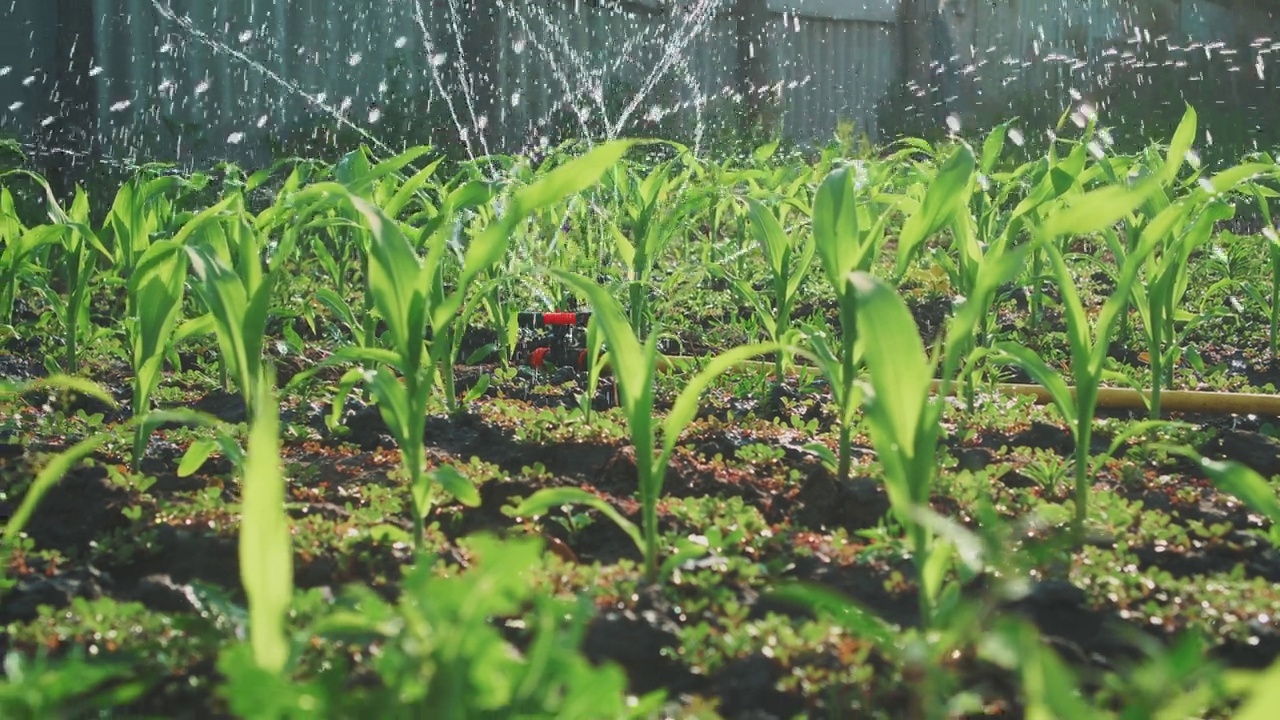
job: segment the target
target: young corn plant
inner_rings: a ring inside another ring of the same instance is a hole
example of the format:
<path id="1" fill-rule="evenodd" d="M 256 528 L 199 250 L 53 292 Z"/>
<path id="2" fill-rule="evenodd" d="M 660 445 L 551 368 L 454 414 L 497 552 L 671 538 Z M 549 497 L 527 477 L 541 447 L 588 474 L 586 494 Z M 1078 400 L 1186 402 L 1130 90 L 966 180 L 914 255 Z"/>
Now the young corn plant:
<path id="1" fill-rule="evenodd" d="M 50 220 L 58 228 L 57 243 L 51 244 L 43 260 L 49 269 L 51 277 L 34 276 L 38 289 L 49 302 L 63 329 L 63 348 L 61 360 L 51 356 L 45 359 L 46 368 L 74 374 L 79 370 L 81 351 L 91 331 L 88 312 L 99 256 L 111 257 L 89 224 L 90 214 L 89 200 L 82 188 L 77 187 L 71 207 L 64 212 L 46 180 L 37 174 L 22 170 L 0 174 L 0 178 L 10 175 L 30 177 L 44 191 Z"/>
<path id="2" fill-rule="evenodd" d="M 929 627 L 938 608 L 947 560 L 934 557 L 928 528 L 914 520 L 918 509 L 927 508 L 937 468 L 937 446 L 942 427 L 939 420 L 952 383 L 982 316 L 986 314 L 999 286 L 1021 272 L 1027 253 L 1025 247 L 988 258 L 976 275 L 974 291 L 951 320 L 941 348 L 927 355 L 917 326 L 907 306 L 891 285 L 862 270 L 851 272 L 849 282 L 857 303 L 860 355 L 867 373 L 863 404 L 869 434 L 884 470 L 887 493 L 893 510 L 908 530 L 921 589 L 920 606 L 922 627 Z M 940 372 L 939 389 L 932 391 L 934 372 Z"/>
<path id="3" fill-rule="evenodd" d="M 855 351 L 858 335 L 857 295 L 852 289 L 851 272 L 869 270 L 882 244 L 886 224 L 894 208 L 903 207 L 911 212 L 899 235 L 895 273 L 902 276 L 928 237 L 947 225 L 966 202 L 967 188 L 974 164 L 972 150 L 961 144 L 940 168 L 920 201 L 905 197 L 884 197 L 873 187 L 870 203 L 860 202 L 856 166 L 845 166 L 830 173 L 820 186 L 813 207 L 813 230 L 818 255 L 826 277 L 836 295 L 841 329 L 840 350 L 838 356 L 821 335 L 813 334 L 810 339 L 814 359 L 831 384 L 833 396 L 839 407 L 839 445 L 837 459 L 837 478 L 847 480 L 851 467 L 851 445 L 854 413 L 857 407 L 855 386 L 857 370 Z M 868 205 L 880 210 L 876 215 Z"/>
<path id="4" fill-rule="evenodd" d="M 44 194 L 52 230 L 39 232 L 25 241 L 20 255 L 35 254 L 35 259 L 48 270 L 50 278 L 38 273 L 28 276 L 53 309 L 63 329 L 63 350 L 61 360 L 52 356 L 45 358 L 45 367 L 53 372 L 60 367 L 63 372 L 74 374 L 79 370 L 81 351 L 91 331 L 88 310 L 99 257 L 110 259 L 110 255 L 89 224 L 90 216 L 89 198 L 78 186 L 71 207 L 64 211 L 50 185 L 41 175 L 25 170 L 12 170 L 0 174 L 0 180 L 10 177 L 25 177 L 33 181 Z M 10 285 L 8 277 L 10 267 L 16 272 L 19 265 L 18 252 L 3 263 L 6 285 Z"/>
<path id="5" fill-rule="evenodd" d="M 252 405 L 258 410 L 252 419 L 246 449 L 240 466 L 242 488 L 241 519 L 238 544 L 241 580 L 248 600 L 249 620 L 249 642 L 256 665 L 261 670 L 278 676 L 283 673 L 290 658 L 290 646 L 287 621 L 292 599 L 293 565 L 289 517 L 286 508 L 286 482 L 281 466 L 278 407 L 273 388 L 275 382 L 268 370 L 262 380 L 253 387 L 257 395 Z"/>
<path id="6" fill-rule="evenodd" d="M 151 396 L 160 383 L 163 364 L 173 331 L 181 316 L 188 261 L 181 239 L 153 242 L 138 258 L 128 284 L 129 304 L 134 313 L 125 319 L 126 334 L 130 340 L 132 370 L 132 409 L 136 420 L 151 411 Z M 138 422 L 134 432 L 131 460 L 132 471 L 137 472 L 144 454 L 152 428 L 145 422 Z"/>
<path id="7" fill-rule="evenodd" d="M 1142 324 L 1150 372 L 1149 414 L 1152 420 L 1160 418 L 1162 391 L 1172 380 L 1172 371 L 1184 352 L 1183 336 L 1208 316 L 1189 313 L 1182 308 L 1190 280 L 1190 257 L 1210 241 L 1216 224 L 1234 216 L 1234 206 L 1220 198 L 1221 194 L 1244 182 L 1274 169 L 1260 164 L 1237 165 L 1205 180 L 1184 197 L 1174 201 L 1148 222 L 1143 222 L 1143 233 L 1150 233 L 1151 248 L 1145 260 L 1143 278 L 1130 286 L 1129 292 Z M 1128 249 L 1119 242 L 1114 232 L 1103 233 L 1114 255 L 1121 263 Z M 1138 245 L 1142 244 L 1140 232 Z"/>
<path id="8" fill-rule="evenodd" d="M 820 184 L 813 206 L 812 226 L 817 256 L 837 299 L 840 327 L 840 353 L 835 353 L 822 333 L 809 333 L 808 343 L 819 367 L 830 383 L 832 394 L 838 406 L 839 440 L 837 463 L 837 479 L 848 479 L 851 466 L 851 447 L 854 413 L 857 407 L 856 383 L 857 305 L 849 278 L 853 271 L 869 269 L 879 248 L 890 213 L 885 209 L 873 220 L 867 204 L 860 203 L 854 169 L 846 166 L 832 171 Z"/>
<path id="9" fill-rule="evenodd" d="M 700 202 L 700 198 L 681 196 L 692 170 L 677 171 L 682 163 L 682 157 L 662 163 L 641 180 L 633 179 L 624 166 L 616 166 L 612 175 L 614 185 L 620 196 L 622 223 L 611 222 L 609 228 L 616 252 L 626 265 L 629 313 L 630 321 L 641 337 L 647 336 L 649 285 L 655 264 L 675 234 L 676 228 Z"/>
<path id="10" fill-rule="evenodd" d="M 1160 235 L 1148 230 L 1135 250 L 1125 257 L 1112 295 L 1108 298 L 1092 323 L 1082 302 L 1071 271 L 1056 241 L 1059 237 L 1094 233 L 1110 227 L 1140 206 L 1159 185 L 1148 179 L 1133 186 L 1111 186 L 1065 197 L 1052 208 L 1037 229 L 1037 246 L 1048 258 L 1058 283 L 1070 350 L 1070 373 L 1075 385 L 1073 393 L 1061 375 L 1031 350 L 1020 344 L 1005 342 L 995 344 L 996 359 L 1021 367 L 1049 392 L 1055 406 L 1070 428 L 1075 445 L 1074 465 L 1075 507 L 1073 534 L 1077 543 L 1083 539 L 1088 510 L 1091 470 L 1089 459 L 1093 420 L 1110 344 L 1120 316 L 1128 307 L 1130 289 Z"/>
<path id="11" fill-rule="evenodd" d="M 185 248 L 195 281 L 194 289 L 208 310 L 221 353 L 221 361 L 238 388 L 250 419 L 256 410 L 254 404 L 261 395 L 257 387 L 263 380 L 263 349 L 273 287 L 297 238 L 295 233 L 287 233 L 264 273 L 262 256 L 264 241 L 260 233 L 244 216 L 242 195 L 231 195 L 209 210 L 198 226 L 191 231 L 200 238 L 189 241 Z M 221 222 L 208 221 L 217 216 Z"/>
<path id="12" fill-rule="evenodd" d="M 641 510 L 641 525 L 637 527 L 601 498 L 581 488 L 564 487 L 541 490 L 508 511 L 510 515 L 525 517 L 544 515 L 550 509 L 568 505 L 583 505 L 600 511 L 628 534 L 643 555 L 645 582 L 656 583 L 691 552 L 692 548 L 682 548 L 662 563 L 660 556 L 657 509 L 667 468 L 682 431 L 694 419 L 701 395 L 715 378 L 749 358 L 781 348 L 772 343 L 742 346 L 718 355 L 685 386 L 660 426 L 654 420 L 654 379 L 659 366 L 656 333 L 641 343 L 618 302 L 600 285 L 580 275 L 560 270 L 550 270 L 553 275 L 586 299 L 593 311 L 591 323 L 599 323 L 635 452 Z"/>
<path id="13" fill-rule="evenodd" d="M 754 236 L 767 264 L 772 285 L 772 296 L 767 298 L 741 279 L 733 279 L 733 285 L 740 297 L 750 305 L 768 329 L 770 341 L 780 344 L 789 344 L 792 331 L 792 312 L 802 283 L 814 258 L 816 247 L 812 234 L 797 230 L 788 235 L 778 217 L 758 200 L 749 197 L 745 199 Z M 787 360 L 784 353 L 779 353 L 775 361 L 775 377 L 777 383 L 782 384 Z"/>
<path id="14" fill-rule="evenodd" d="M 324 363 L 357 362 L 375 365 L 375 370 L 353 369 L 340 380 L 340 392 L 334 401 L 334 415 L 339 414 L 347 392 L 362 382 L 370 387 L 381 414 L 401 450 L 402 468 L 408 478 L 412 497 L 415 547 L 421 547 L 425 536 L 425 520 L 434 505 L 435 484 L 441 484 L 460 501 L 475 505 L 480 496 L 461 474 L 446 468 L 426 473 L 424 439 L 426 421 L 440 363 L 451 362 L 452 343 L 425 340 L 428 328 L 450 328 L 478 275 L 505 254 L 511 233 L 530 212 L 553 204 L 592 185 L 635 144 L 632 140 L 607 143 L 542 176 L 512 195 L 503 214 L 468 244 L 453 293 L 440 293 L 440 265 L 446 249 L 448 223 L 440 223 L 427 242 L 426 255 L 421 258 L 400 227 L 375 206 L 338 183 L 313 184 L 302 195 L 338 197 L 362 215 L 369 232 L 368 292 L 386 327 L 390 348 L 350 347 L 338 351 Z M 293 384 L 310 375 L 302 372 Z"/>

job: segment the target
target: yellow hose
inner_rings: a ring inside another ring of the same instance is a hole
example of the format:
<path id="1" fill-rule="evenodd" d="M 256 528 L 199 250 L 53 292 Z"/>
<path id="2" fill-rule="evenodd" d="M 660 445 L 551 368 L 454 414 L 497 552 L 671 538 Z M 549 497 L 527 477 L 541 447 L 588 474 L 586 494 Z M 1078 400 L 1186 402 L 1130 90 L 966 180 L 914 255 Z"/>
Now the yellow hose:
<path id="1" fill-rule="evenodd" d="M 1163 412 L 1176 412 L 1226 414 L 1248 414 L 1280 416 L 1280 395 L 1248 393 L 1166 390 L 1161 393 L 1161 408 Z M 1144 394 L 1129 388 L 1103 387 L 1099 389 L 1098 404 L 1099 409 L 1120 409 L 1147 410 Z M 993 388 L 1004 395 L 1031 395 L 1037 404 L 1047 404 L 1052 401 L 1049 393 L 1043 386 L 1032 384 L 998 383 Z M 695 365 L 697 358 L 685 356 L 659 356 L 658 367 L 663 371 Z M 773 362 L 747 361 L 741 365 L 754 369 L 773 370 Z M 937 392 L 940 382 L 935 379 L 932 389 Z M 800 366 L 807 370 L 817 372 L 815 368 Z M 607 357 L 603 373 L 608 371 Z M 1074 386 L 1070 390 L 1074 394 Z"/>

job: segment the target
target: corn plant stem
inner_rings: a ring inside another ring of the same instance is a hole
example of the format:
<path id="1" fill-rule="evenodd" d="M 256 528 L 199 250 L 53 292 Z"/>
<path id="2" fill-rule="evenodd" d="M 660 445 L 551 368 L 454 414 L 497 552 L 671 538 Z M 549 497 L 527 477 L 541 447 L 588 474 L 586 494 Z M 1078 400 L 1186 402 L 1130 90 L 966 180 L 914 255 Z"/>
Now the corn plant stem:
<path id="1" fill-rule="evenodd" d="M 652 585 L 658 582 L 658 544 L 657 497 L 653 490 L 655 486 L 653 448 L 635 446 L 637 473 L 641 489 L 642 521 L 645 550 L 644 554 L 645 574 L 646 581 Z"/>
<path id="2" fill-rule="evenodd" d="M 423 442 L 427 412 L 426 403 L 428 393 L 422 392 L 424 381 L 428 390 L 432 373 L 428 372 L 426 378 L 421 378 L 421 370 L 409 372 L 405 378 L 406 389 L 410 406 L 407 438 L 400 438 L 402 462 L 408 473 L 413 520 L 413 537 L 415 550 L 421 550 L 425 542 L 425 516 L 430 508 L 430 503 L 419 503 L 416 490 L 422 482 L 425 469 L 425 450 Z"/>
<path id="3" fill-rule="evenodd" d="M 647 335 L 644 323 L 646 309 L 643 284 L 640 279 L 638 272 L 629 285 L 629 302 L 632 328 L 639 340 L 643 341 Z"/>
<path id="4" fill-rule="evenodd" d="M 1032 253 L 1032 274 L 1033 288 L 1029 303 L 1030 321 L 1033 327 L 1038 324 L 1040 320 L 1042 297 L 1042 285 L 1040 278 L 1043 272 L 1043 265 L 1042 252 L 1037 248 Z"/>
<path id="5" fill-rule="evenodd" d="M 1076 445 L 1074 454 L 1075 496 L 1075 513 L 1073 521 L 1073 534 L 1077 544 L 1084 539 L 1084 527 L 1087 517 L 1090 488 L 1089 467 L 1093 412 L 1095 403 L 1090 403 L 1089 413 L 1084 413 L 1085 407 L 1078 407 L 1079 416 L 1076 434 Z"/>
<path id="6" fill-rule="evenodd" d="M 459 410 L 456 387 L 456 379 L 452 360 L 441 363 L 440 370 L 446 409 L 449 414 L 455 414 Z M 433 342 L 440 342 L 445 344 L 445 358 L 453 359 L 455 351 L 454 347 L 455 327 L 449 323 Z"/>
<path id="7" fill-rule="evenodd" d="M 854 350 L 857 338 L 857 307 L 853 294 L 853 290 L 847 286 L 840 300 L 840 319 L 842 331 L 842 378 L 843 390 L 840 400 L 841 409 L 837 475 L 837 480 L 841 482 L 845 481 L 850 477 L 851 461 L 852 426 L 850 419 L 856 368 L 854 360 Z"/>
<path id="8" fill-rule="evenodd" d="M 1150 404 L 1149 417 L 1153 420 L 1157 420 L 1161 417 L 1162 388 L 1164 381 L 1163 361 L 1160 346 L 1154 342 L 1148 351 L 1151 374 Z"/>
<path id="9" fill-rule="evenodd" d="M 140 465 L 149 439 L 149 430 L 144 422 L 138 422 L 134 429 L 130 470 L 136 474 L 140 469 Z M 134 417 L 140 417 L 147 413 L 148 408 L 143 407 L 143 391 L 140 385 L 138 374 L 135 373 L 133 385 L 133 397 L 135 404 L 133 411 Z"/>

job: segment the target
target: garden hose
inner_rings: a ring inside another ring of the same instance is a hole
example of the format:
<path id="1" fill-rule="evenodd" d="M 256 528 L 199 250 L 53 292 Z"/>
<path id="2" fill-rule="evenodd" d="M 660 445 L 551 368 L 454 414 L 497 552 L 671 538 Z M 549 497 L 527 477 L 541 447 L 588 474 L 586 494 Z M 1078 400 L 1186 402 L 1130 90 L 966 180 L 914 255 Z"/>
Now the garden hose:
<path id="1" fill-rule="evenodd" d="M 1171 390 L 1161 392 L 1161 408 L 1163 412 L 1173 412 L 1280 416 L 1280 395 L 1269 394 Z M 1097 407 L 1101 409 L 1148 410 L 1144 394 L 1131 388 L 1099 387 Z M 1052 400 L 1050 393 L 1042 386 L 1034 384 L 1000 383 L 994 385 L 994 390 L 1007 395 L 1031 395 L 1037 404 L 1049 404 Z M 684 356 L 659 356 L 658 364 L 660 371 L 693 366 L 697 358 Z M 742 366 L 754 369 L 773 370 L 774 363 L 757 361 L 745 361 Z M 933 391 L 937 392 L 941 381 L 933 380 Z M 798 366 L 815 372 L 816 368 Z M 608 372 L 607 358 L 603 371 Z M 1070 390 L 1074 395 L 1074 386 Z"/>

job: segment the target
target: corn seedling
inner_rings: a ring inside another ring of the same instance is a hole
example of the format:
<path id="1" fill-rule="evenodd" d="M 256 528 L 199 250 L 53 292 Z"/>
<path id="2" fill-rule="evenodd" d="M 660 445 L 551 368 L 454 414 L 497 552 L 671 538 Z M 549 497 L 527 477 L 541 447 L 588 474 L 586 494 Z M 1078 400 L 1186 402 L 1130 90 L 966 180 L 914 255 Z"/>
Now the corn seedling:
<path id="1" fill-rule="evenodd" d="M 555 276 L 587 299 L 593 309 L 592 324 L 598 324 L 606 344 L 635 453 L 642 518 L 639 529 L 599 497 L 579 488 L 552 488 L 536 492 L 508 513 L 518 516 L 538 516 L 563 505 L 583 505 L 599 510 L 626 531 L 643 555 L 646 581 L 654 584 L 687 555 L 675 555 L 659 566 L 657 508 L 667 468 L 681 433 L 696 413 L 700 396 L 715 378 L 747 359 L 779 348 L 772 343 L 738 347 L 717 356 L 684 387 L 661 426 L 661 440 L 653 417 L 654 389 L 653 384 L 658 365 L 657 334 L 652 334 L 642 344 L 629 324 L 627 316 L 614 298 L 598 284 L 579 275 L 552 269 Z"/>
<path id="2" fill-rule="evenodd" d="M 1091 479 L 1090 449 L 1093 418 L 1111 339 L 1116 329 L 1119 317 L 1127 308 L 1129 292 L 1147 256 L 1160 237 L 1154 232 L 1147 232 L 1137 248 L 1124 259 L 1114 291 L 1100 311 L 1095 322 L 1091 323 L 1064 257 L 1053 240 L 1064 235 L 1085 235 L 1109 227 L 1136 209 L 1157 188 L 1150 180 L 1132 187 L 1112 186 L 1066 197 L 1049 211 L 1037 229 L 1039 249 L 1047 255 L 1057 278 L 1070 349 L 1070 370 L 1075 386 L 1074 395 L 1061 375 L 1025 346 L 1006 342 L 996 344 L 997 357 L 1020 366 L 1050 393 L 1054 404 L 1071 430 L 1074 442 L 1075 508 L 1073 530 L 1076 540 L 1083 539 Z"/>
<path id="3" fill-rule="evenodd" d="M 189 242 L 186 246 L 190 266 L 196 280 L 194 289 L 208 309 L 221 352 L 221 360 L 240 392 L 251 419 L 255 410 L 253 403 L 260 397 L 257 387 L 263 378 L 262 353 L 274 281 L 290 252 L 287 247 L 278 252 L 265 273 L 262 266 L 262 240 L 257 229 L 244 218 L 241 196 L 232 195 L 208 211 L 191 233 L 201 232 L 200 240 Z M 286 243 L 296 239 L 296 235 L 286 234 Z M 221 222 L 209 222 L 218 215 Z"/>
<path id="4" fill-rule="evenodd" d="M 841 332 L 839 354 L 834 351 L 821 333 L 807 332 L 814 357 L 831 385 L 832 393 L 838 407 L 839 437 L 837 479 L 848 479 L 851 464 L 851 444 L 854 412 L 857 406 L 855 388 L 857 367 L 855 352 L 858 331 L 856 297 L 849 280 L 852 271 L 869 269 L 880 247 L 890 212 L 885 207 L 875 217 L 867 203 L 860 202 L 855 167 L 846 166 L 832 171 L 820 185 L 813 206 L 812 224 L 817 256 L 837 299 Z"/>
<path id="5" fill-rule="evenodd" d="M 755 198 L 745 198 L 754 236 L 767 264 L 773 293 L 768 299 L 741 279 L 733 279 L 733 285 L 742 299 L 750 304 L 759 319 L 766 324 L 771 342 L 789 344 L 792 327 L 792 311 L 797 298 L 800 285 L 807 274 L 816 249 L 812 234 L 794 230 L 789 237 L 776 215 Z M 775 382 L 782 383 L 787 358 L 780 352 L 775 364 Z M 789 205 L 784 203 L 782 207 L 783 213 Z"/>
<path id="6" fill-rule="evenodd" d="M 461 474 L 445 469 L 426 474 L 424 440 L 425 425 L 438 366 L 451 362 L 454 347 L 450 341 L 425 340 L 428 328 L 451 328 L 475 279 L 505 253 L 512 231 L 531 212 L 555 203 L 594 184 L 635 142 L 621 141 L 602 145 L 541 177 L 513 194 L 504 213 L 468 244 L 463 260 L 455 291 L 444 294 L 439 273 L 447 245 L 448 223 L 439 222 L 428 240 L 425 257 L 420 257 L 398 223 L 390 220 L 381 210 L 338 183 L 316 183 L 302 194 L 311 197 L 331 197 L 347 203 L 362 216 L 369 232 L 368 292 L 387 329 L 390 348 L 348 347 L 335 353 L 324 363 L 361 362 L 378 366 L 374 370 L 352 369 L 341 379 L 333 413 L 339 414 L 347 392 L 360 383 L 369 385 L 382 416 L 400 447 L 403 471 L 407 474 L 412 495 L 415 545 L 420 548 L 425 534 L 425 519 L 433 507 L 434 484 L 441 484 L 463 503 L 478 504 L 478 493 Z M 302 372 L 293 383 L 310 376 Z"/>
<path id="7" fill-rule="evenodd" d="M 286 482 L 281 467 L 278 408 L 272 388 L 274 384 L 269 372 L 254 388 L 257 395 L 253 404 L 257 411 L 252 418 L 246 449 L 241 466 L 242 497 L 239 542 L 240 574 L 248 602 L 249 616 L 249 640 L 256 664 L 261 670 L 279 675 L 284 671 L 290 655 L 287 621 L 292 598 L 293 566 L 289 517 L 285 508 Z"/>
<path id="8" fill-rule="evenodd" d="M 655 263 L 675 235 L 677 227 L 700 201 L 697 197 L 682 197 L 678 194 L 686 184 L 692 170 L 677 171 L 683 160 L 678 158 L 661 164 L 641 180 L 631 177 L 626 167 L 616 166 L 611 174 L 613 188 L 618 192 L 623 223 L 610 223 L 609 230 L 617 254 L 625 264 L 630 322 L 641 338 L 648 334 L 648 306 L 649 284 Z"/>
<path id="9" fill-rule="evenodd" d="M 79 371 L 80 351 L 90 330 L 88 311 L 92 285 L 99 255 L 109 260 L 111 256 L 89 225 L 90 210 L 88 196 L 78 186 L 71 207 L 64 212 L 47 181 L 39 175 L 25 170 L 13 170 L 0 174 L 0 179 L 10 176 L 30 178 L 43 190 L 50 220 L 57 229 L 55 242 L 42 235 L 29 241 L 21 254 L 25 255 L 48 244 L 48 254 L 39 259 L 51 271 L 52 279 L 33 274 L 32 279 L 50 304 L 63 327 L 63 351 L 60 365 L 63 372 L 74 374 Z M 5 272 L 16 272 L 20 258 L 16 254 L 11 258 L 12 268 L 5 262 Z M 59 361 L 49 356 L 44 363 L 49 370 L 57 369 Z"/>
<path id="10" fill-rule="evenodd" d="M 182 314 L 182 302 L 187 270 L 187 258 L 181 240 L 153 242 L 140 256 L 129 280 L 128 293 L 133 314 L 127 317 L 125 323 L 131 346 L 131 362 L 134 375 L 132 383 L 132 409 L 135 417 L 139 418 L 151 410 L 151 396 L 161 380 L 161 372 L 171 335 Z M 135 429 L 131 461 L 133 470 L 137 472 L 145 451 L 151 428 L 140 422 Z"/>

